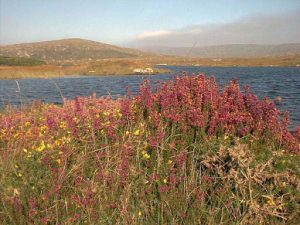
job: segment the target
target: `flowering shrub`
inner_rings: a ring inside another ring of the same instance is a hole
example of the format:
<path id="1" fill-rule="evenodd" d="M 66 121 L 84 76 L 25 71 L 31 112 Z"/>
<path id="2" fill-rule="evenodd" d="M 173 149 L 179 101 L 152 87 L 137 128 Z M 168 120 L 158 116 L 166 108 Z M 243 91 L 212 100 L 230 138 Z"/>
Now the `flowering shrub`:
<path id="1" fill-rule="evenodd" d="M 141 90 L 138 96 L 114 100 L 104 97 L 79 97 L 74 100 L 65 100 L 63 107 L 50 104 L 36 103 L 21 110 L 9 109 L 0 114 L 0 221 L 4 224 L 128 224 L 213 224 L 218 223 L 229 224 L 233 221 L 254 224 L 296 222 L 299 215 L 299 136 L 297 132 L 293 135 L 288 129 L 289 119 L 287 114 L 282 116 L 270 99 L 261 100 L 251 92 L 248 86 L 243 93 L 237 82 L 232 81 L 221 91 L 214 78 L 208 78 L 203 75 L 184 75 L 163 83 L 154 89 L 147 80 L 141 86 Z"/>

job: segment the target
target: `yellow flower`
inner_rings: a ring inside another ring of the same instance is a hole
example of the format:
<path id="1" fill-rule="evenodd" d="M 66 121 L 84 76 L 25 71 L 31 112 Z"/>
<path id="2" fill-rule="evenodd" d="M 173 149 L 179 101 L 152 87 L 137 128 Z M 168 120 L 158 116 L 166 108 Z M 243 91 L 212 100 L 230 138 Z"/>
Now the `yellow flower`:
<path id="1" fill-rule="evenodd" d="M 48 127 L 45 125 L 44 125 L 40 127 L 40 132 L 42 133 L 46 133 L 48 131 Z"/>
<path id="2" fill-rule="evenodd" d="M 165 185 L 167 183 L 167 179 L 164 179 L 163 182 Z"/>
<path id="3" fill-rule="evenodd" d="M 62 162 L 60 161 L 62 160 L 58 159 L 55 161 L 59 164 Z"/>
<path id="4" fill-rule="evenodd" d="M 275 201 L 274 201 L 272 196 L 263 195 L 263 197 L 267 198 L 268 199 L 267 203 L 269 204 L 267 205 L 274 206 L 276 205 Z"/>
<path id="5" fill-rule="evenodd" d="M 63 122 L 60 122 L 60 126 L 58 126 L 62 129 L 66 129 L 67 127 L 67 125 L 65 121 L 61 121 Z"/>
<path id="6" fill-rule="evenodd" d="M 172 160 L 168 160 L 167 164 L 172 164 L 174 162 Z"/>
<path id="7" fill-rule="evenodd" d="M 129 135 L 130 133 L 131 132 L 127 131 L 126 130 L 125 135 Z"/>
<path id="8" fill-rule="evenodd" d="M 151 156 L 147 153 L 144 153 L 143 156 L 144 159 L 149 159 L 150 157 Z"/>
<path id="9" fill-rule="evenodd" d="M 15 188 L 13 191 L 14 196 L 19 196 L 20 195 L 20 191 L 19 193 L 18 189 Z"/>
<path id="10" fill-rule="evenodd" d="M 17 174 L 18 177 L 22 177 L 22 174 L 20 173 Z"/>
<path id="11" fill-rule="evenodd" d="M 134 133 L 135 136 L 138 136 L 140 133 L 139 129 L 138 131 L 137 129 Z"/>
<path id="12" fill-rule="evenodd" d="M 142 212 L 140 210 L 138 213 L 138 216 L 142 216 Z"/>
<path id="13" fill-rule="evenodd" d="M 80 120 L 76 117 L 74 117 L 73 120 L 74 122 L 78 123 Z"/>
<path id="14" fill-rule="evenodd" d="M 37 151 L 42 152 L 46 147 L 44 140 L 43 142 L 42 140 L 41 144 L 37 149 Z"/>
<path id="15" fill-rule="evenodd" d="M 60 146 L 61 144 L 61 140 L 59 139 L 57 141 L 56 139 L 54 143 L 56 146 Z"/>
<path id="16" fill-rule="evenodd" d="M 105 116 L 109 116 L 110 113 L 106 111 L 104 111 L 103 114 Z"/>
<path id="17" fill-rule="evenodd" d="M 230 137 L 227 135 L 226 135 L 224 136 L 224 140 L 226 140 Z"/>
<path id="18" fill-rule="evenodd" d="M 28 121 L 26 123 L 25 121 L 25 126 L 28 127 L 32 124 Z"/>

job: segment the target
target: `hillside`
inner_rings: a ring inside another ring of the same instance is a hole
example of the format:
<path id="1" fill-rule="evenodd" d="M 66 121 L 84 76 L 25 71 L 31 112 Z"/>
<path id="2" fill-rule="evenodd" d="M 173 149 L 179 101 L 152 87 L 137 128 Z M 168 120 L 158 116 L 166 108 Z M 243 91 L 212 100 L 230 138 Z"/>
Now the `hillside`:
<path id="1" fill-rule="evenodd" d="M 296 43 L 294 44 L 267 45 L 244 44 L 224 45 L 209 46 L 189 47 L 175 47 L 155 46 L 143 47 L 142 49 L 150 52 L 162 54 L 166 55 L 187 56 L 191 57 L 212 58 L 238 58 L 261 57 L 266 57 L 300 55 L 300 43 Z"/>
<path id="2" fill-rule="evenodd" d="M 116 58 L 125 58 L 140 57 L 146 54 L 138 50 L 123 48 L 111 45 L 93 41 L 81 39 L 64 39 L 62 40 L 46 41 L 42 42 L 19 44 L 3 46 L 0 46 L 0 56 L 17 57 L 24 57 L 36 59 L 45 61 L 49 62 L 58 61 L 62 61 L 89 60 L 101 59 Z"/>

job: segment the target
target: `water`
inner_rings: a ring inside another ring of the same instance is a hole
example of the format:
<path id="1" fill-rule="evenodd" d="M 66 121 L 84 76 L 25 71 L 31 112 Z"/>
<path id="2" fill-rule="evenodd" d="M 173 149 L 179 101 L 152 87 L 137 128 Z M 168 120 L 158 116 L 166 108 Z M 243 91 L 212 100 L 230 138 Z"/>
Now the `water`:
<path id="1" fill-rule="evenodd" d="M 126 87 L 129 86 L 134 93 L 138 93 L 140 83 L 147 78 L 154 82 L 158 80 L 164 81 L 172 78 L 177 74 L 181 74 L 183 70 L 192 73 L 205 73 L 209 76 L 215 76 L 221 87 L 225 85 L 231 80 L 237 78 L 241 86 L 250 85 L 253 92 L 262 98 L 268 96 L 272 98 L 280 97 L 284 100 L 277 107 L 281 110 L 286 110 L 290 111 L 292 124 L 300 124 L 300 67 L 199 67 L 177 66 L 163 66 L 174 71 L 170 74 L 164 74 L 149 76 L 132 75 L 126 76 L 85 76 L 45 79 L 34 79 L 0 80 L 0 108 L 3 108 L 6 104 L 19 105 L 37 100 L 41 100 L 45 102 L 62 103 L 62 97 L 69 98 L 73 98 L 77 96 L 89 96 L 97 92 L 97 96 L 110 95 L 114 97 L 117 95 L 124 95 L 126 92 Z"/>

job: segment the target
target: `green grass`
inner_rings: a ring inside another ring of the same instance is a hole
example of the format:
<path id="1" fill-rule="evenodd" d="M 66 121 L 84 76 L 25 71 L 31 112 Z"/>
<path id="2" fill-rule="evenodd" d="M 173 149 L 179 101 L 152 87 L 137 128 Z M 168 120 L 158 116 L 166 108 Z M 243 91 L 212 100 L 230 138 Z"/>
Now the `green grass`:
<path id="1" fill-rule="evenodd" d="M 43 65 L 46 63 L 43 61 L 39 60 L 30 58 L 18 57 L 12 57 L 0 56 L 0 66 L 34 66 Z"/>

